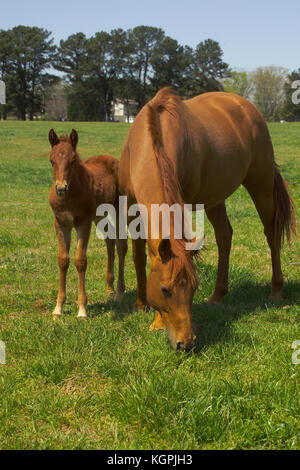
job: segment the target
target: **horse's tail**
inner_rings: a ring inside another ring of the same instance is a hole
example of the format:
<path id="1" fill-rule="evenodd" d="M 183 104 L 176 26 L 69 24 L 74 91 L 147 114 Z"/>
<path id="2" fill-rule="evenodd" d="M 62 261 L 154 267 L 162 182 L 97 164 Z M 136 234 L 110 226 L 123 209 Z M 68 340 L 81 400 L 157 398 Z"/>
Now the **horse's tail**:
<path id="1" fill-rule="evenodd" d="M 286 234 L 287 242 L 290 243 L 292 236 L 296 234 L 295 209 L 295 205 L 292 198 L 289 193 L 286 182 L 279 172 L 279 167 L 275 162 L 274 189 L 273 188 L 275 210 L 274 221 L 274 225 L 275 239 L 279 241 L 282 246 Z"/>

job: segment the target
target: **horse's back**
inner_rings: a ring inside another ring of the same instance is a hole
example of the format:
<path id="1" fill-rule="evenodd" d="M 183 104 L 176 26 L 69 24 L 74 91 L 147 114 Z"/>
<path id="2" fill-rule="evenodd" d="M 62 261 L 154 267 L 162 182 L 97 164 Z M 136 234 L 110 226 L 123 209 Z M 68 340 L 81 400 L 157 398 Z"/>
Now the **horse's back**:
<path id="1" fill-rule="evenodd" d="M 254 143 L 258 140 L 269 138 L 267 126 L 263 117 L 253 104 L 241 96 L 232 93 L 218 92 L 210 92 L 198 96 L 192 99 L 184 101 L 189 110 L 199 119 L 204 126 L 207 132 L 207 136 L 213 137 L 213 141 L 218 145 L 220 140 L 222 145 L 236 145 L 235 139 L 239 141 L 242 146 L 248 147 L 250 139 Z"/>
<path id="2" fill-rule="evenodd" d="M 118 193 L 118 170 L 119 164 L 118 160 L 114 157 L 110 155 L 105 154 L 91 157 L 84 161 L 83 164 L 92 174 L 94 183 L 94 190 L 97 204 L 104 203 L 109 203 L 114 204 L 116 200 Z"/>
<path id="3" fill-rule="evenodd" d="M 201 199 L 209 204 L 213 204 L 223 197 L 228 197 L 237 187 L 248 179 L 252 180 L 254 184 L 258 183 L 269 175 L 272 180 L 274 166 L 273 149 L 268 129 L 265 120 L 256 108 L 244 98 L 231 93 L 213 92 L 204 94 L 183 102 L 191 114 L 191 119 L 199 120 L 201 124 L 201 137 L 194 133 L 191 137 L 192 145 L 200 138 L 205 141 L 206 154 L 193 156 L 201 161 Z M 213 200 L 210 199 L 212 194 L 214 195 Z"/>
<path id="4" fill-rule="evenodd" d="M 84 161 L 84 165 L 92 171 L 95 172 L 99 173 L 100 172 L 113 174 L 113 175 L 117 174 L 119 162 L 116 158 L 111 155 L 105 154 L 101 155 L 91 157 Z"/>

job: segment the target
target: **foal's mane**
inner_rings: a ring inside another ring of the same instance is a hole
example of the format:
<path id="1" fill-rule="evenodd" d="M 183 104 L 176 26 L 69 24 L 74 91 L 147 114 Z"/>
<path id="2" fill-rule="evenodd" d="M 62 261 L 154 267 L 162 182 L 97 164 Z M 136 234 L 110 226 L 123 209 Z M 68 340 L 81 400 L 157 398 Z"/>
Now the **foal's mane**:
<path id="1" fill-rule="evenodd" d="M 164 148 L 161 124 L 161 116 L 167 112 L 170 119 L 179 124 L 184 136 L 187 140 L 187 132 L 184 115 L 184 105 L 179 96 L 175 95 L 170 87 L 165 87 L 159 91 L 153 99 L 147 104 L 148 112 L 148 127 L 151 137 L 157 165 L 161 179 L 165 201 L 168 205 L 179 204 L 183 210 L 184 203 L 182 198 L 180 185 L 174 162 L 167 154 Z M 183 239 L 176 239 L 172 236 L 171 241 L 172 252 L 176 255 L 171 259 L 172 263 L 172 282 L 180 282 L 185 276 L 189 280 L 195 289 L 198 284 L 198 280 L 195 270 L 193 261 L 192 252 L 185 249 L 187 240 Z"/>

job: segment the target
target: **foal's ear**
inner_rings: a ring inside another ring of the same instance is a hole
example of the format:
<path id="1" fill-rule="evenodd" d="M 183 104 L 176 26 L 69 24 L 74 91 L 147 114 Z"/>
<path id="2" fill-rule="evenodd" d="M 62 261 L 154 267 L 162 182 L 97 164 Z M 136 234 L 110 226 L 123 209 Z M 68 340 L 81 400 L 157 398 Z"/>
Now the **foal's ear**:
<path id="1" fill-rule="evenodd" d="M 158 251 L 160 256 L 163 263 L 165 263 L 169 261 L 173 255 L 171 247 L 171 243 L 170 239 L 166 238 L 165 238 L 161 240 L 158 247 Z"/>
<path id="2" fill-rule="evenodd" d="M 52 147 L 58 144 L 59 143 L 59 139 L 57 135 L 54 130 L 55 129 L 51 129 L 49 132 L 48 136 L 50 144 Z"/>
<path id="3" fill-rule="evenodd" d="M 78 141 L 78 135 L 76 131 L 77 130 L 72 129 L 71 133 L 69 137 L 72 145 L 74 149 L 75 151 L 76 149 L 76 148 Z"/>

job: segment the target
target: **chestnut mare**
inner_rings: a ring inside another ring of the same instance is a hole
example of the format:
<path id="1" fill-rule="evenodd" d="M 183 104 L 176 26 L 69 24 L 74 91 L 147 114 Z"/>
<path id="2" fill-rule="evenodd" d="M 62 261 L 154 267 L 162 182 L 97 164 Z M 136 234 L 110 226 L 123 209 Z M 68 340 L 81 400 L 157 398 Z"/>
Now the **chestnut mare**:
<path id="1" fill-rule="evenodd" d="M 69 264 L 69 253 L 72 227 L 75 227 L 77 234 L 77 250 L 75 258 L 75 264 L 79 275 L 78 317 L 85 318 L 87 298 L 85 290 L 85 276 L 87 265 L 87 259 L 86 255 L 92 222 L 93 220 L 97 221 L 96 210 L 99 204 L 106 203 L 116 205 L 118 198 L 118 160 L 109 155 L 103 155 L 92 157 L 83 162 L 80 158 L 76 150 L 78 139 L 77 132 L 73 129 L 69 137 L 65 136 L 58 137 L 52 128 L 49 133 L 49 141 L 52 147 L 50 159 L 53 169 L 54 182 L 49 195 L 49 202 L 54 213 L 54 223 L 59 245 L 58 261 L 60 273 L 59 289 L 56 306 L 53 312 L 54 319 L 61 315 L 66 296 L 66 277 Z M 127 240 L 114 240 L 106 239 L 107 251 L 108 256 L 106 278 L 107 286 L 107 292 L 111 295 L 114 291 L 114 266 L 115 244 L 116 242 L 119 260 L 119 272 L 117 288 L 115 299 L 119 302 L 125 289 L 124 272 L 124 261 L 127 249 Z"/>
<path id="2" fill-rule="evenodd" d="M 208 218 L 214 228 L 218 251 L 218 273 L 214 292 L 209 300 L 210 304 L 219 303 L 228 290 L 228 274 L 232 229 L 226 213 L 225 200 L 243 183 L 253 200 L 264 227 L 264 231 L 271 251 L 273 272 L 271 299 L 281 298 L 283 282 L 280 260 L 280 249 L 286 232 L 288 240 L 295 229 L 293 204 L 284 181 L 274 160 L 273 148 L 267 126 L 262 116 L 252 104 L 242 97 L 230 93 L 216 92 L 203 94 L 184 102 L 168 88 L 164 88 L 140 111 L 131 128 L 124 146 L 119 166 L 119 193 L 128 196 L 128 204 L 137 202 L 146 205 L 166 203 L 170 205 L 176 203 L 203 204 Z M 133 253 L 137 277 L 137 309 L 144 309 L 148 302 L 157 311 L 150 329 L 167 328 L 172 348 L 179 350 L 189 350 L 195 342 L 191 318 L 192 299 L 198 284 L 191 251 L 185 250 L 185 240 L 176 240 L 170 233 L 170 239 L 147 240 L 151 264 L 147 283 L 145 269 L 146 264 L 145 239 L 133 240 Z"/>

